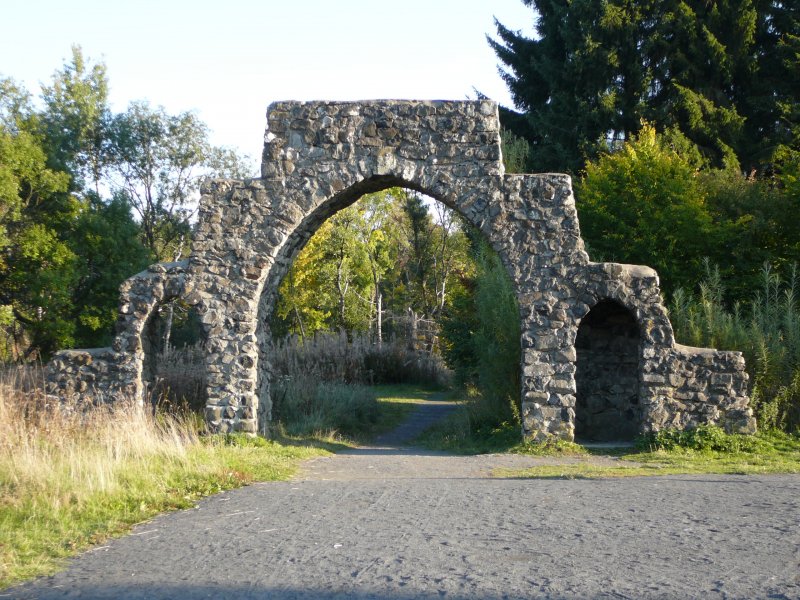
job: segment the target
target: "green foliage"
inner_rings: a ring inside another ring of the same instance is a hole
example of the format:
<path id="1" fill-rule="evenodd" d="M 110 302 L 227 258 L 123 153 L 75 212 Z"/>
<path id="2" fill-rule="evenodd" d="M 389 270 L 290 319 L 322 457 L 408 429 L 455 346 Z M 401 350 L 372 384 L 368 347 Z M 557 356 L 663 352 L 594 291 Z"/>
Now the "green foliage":
<path id="1" fill-rule="evenodd" d="M 605 155 L 587 165 L 585 177 L 577 184 L 576 194 L 583 235 L 589 246 L 606 260 L 652 266 L 659 272 L 664 289 L 670 291 L 680 286 L 692 286 L 702 275 L 702 259 L 707 249 L 713 248 L 716 241 L 711 217 L 693 167 L 687 160 L 666 146 L 651 126 L 645 126 L 637 137 L 617 152 Z"/>
<path id="2" fill-rule="evenodd" d="M 527 172 L 528 163 L 530 155 L 530 144 L 526 139 L 513 133 L 511 130 L 503 129 L 501 132 L 502 150 L 502 154 L 504 166 L 507 173 L 523 173 Z"/>
<path id="3" fill-rule="evenodd" d="M 42 99 L 46 107 L 40 118 L 43 135 L 47 142 L 46 147 L 50 155 L 50 164 L 59 170 L 71 174 L 73 190 L 82 190 L 90 180 L 96 196 L 100 196 L 100 183 L 111 160 L 108 141 L 111 114 L 108 105 L 108 81 L 105 64 L 101 63 L 89 65 L 80 47 L 74 44 L 70 61 L 54 74 L 50 85 L 42 87 Z"/>
<path id="4" fill-rule="evenodd" d="M 762 274 L 763 285 L 747 308 L 736 305 L 733 310 L 727 309 L 723 300 L 724 290 L 718 271 L 709 269 L 706 279 L 701 285 L 699 297 L 688 295 L 682 290 L 676 291 L 669 309 L 677 340 L 690 345 L 714 347 L 725 350 L 741 350 L 744 354 L 753 386 L 752 404 L 761 429 L 781 428 L 789 432 L 800 428 L 800 312 L 797 303 L 797 279 L 794 274 L 786 282 L 765 266 Z"/>
<path id="5" fill-rule="evenodd" d="M 504 421 L 519 422 L 520 352 L 520 318 L 513 286 L 498 255 L 484 245 L 478 254 L 478 272 L 475 296 L 475 307 L 479 324 L 472 341 L 477 360 L 477 382 L 482 400 L 476 408 L 476 420 L 500 423 Z"/>
<path id="6" fill-rule="evenodd" d="M 513 286 L 499 257 L 483 240 L 476 240 L 475 247 L 476 273 L 473 280 L 457 298 L 443 321 L 442 337 L 445 358 L 456 373 L 457 382 L 464 388 L 477 387 L 477 392 L 469 401 L 470 428 L 495 427 L 504 422 L 514 423 L 519 421 L 520 349 L 520 318 Z"/>
<path id="7" fill-rule="evenodd" d="M 760 438 L 751 435 L 729 434 L 719 427 L 711 425 L 700 425 L 694 428 L 682 430 L 676 429 L 666 429 L 643 436 L 637 440 L 637 448 L 648 451 L 673 451 L 677 449 L 686 449 L 703 452 L 722 452 L 726 453 L 759 452 L 765 450 L 765 445 Z"/>
<path id="8" fill-rule="evenodd" d="M 79 263 L 77 267 L 79 278 L 72 291 L 72 300 L 74 307 L 72 314 L 76 324 L 75 344 L 80 347 L 100 347 L 110 344 L 113 327 L 117 317 L 117 308 L 120 282 L 131 275 L 140 271 L 152 262 L 152 257 L 138 239 L 139 227 L 132 217 L 128 206 L 121 198 L 115 198 L 108 202 L 90 201 L 77 218 L 73 229 L 69 235 L 68 243 L 73 248 Z"/>
<path id="9" fill-rule="evenodd" d="M 133 102 L 126 112 L 115 116 L 110 127 L 113 161 L 112 170 L 120 185 L 120 192 L 136 213 L 140 223 L 143 243 L 158 260 L 173 260 L 181 256 L 190 233 L 188 221 L 192 211 L 190 203 L 199 187 L 200 170 L 209 151 L 207 127 L 192 113 L 170 115 L 162 108 L 152 109 L 146 102 Z"/>
<path id="10" fill-rule="evenodd" d="M 656 125 L 661 132 L 673 126 L 689 139 L 715 167 L 766 170 L 780 145 L 796 145 L 798 82 L 798 11 L 783 3 L 736 0 L 709 3 L 692 0 L 590 1 L 522 0 L 537 13 L 533 40 L 497 22 L 498 40 L 489 40 L 503 67 L 502 73 L 520 113 L 501 111 L 502 124 L 530 141 L 531 163 L 537 171 L 580 172 L 586 159 L 594 159 L 599 151 L 615 147 L 638 132 L 643 118 Z"/>
<path id="11" fill-rule="evenodd" d="M 119 283 L 154 260 L 179 258 L 190 242 L 189 218 L 195 209 L 199 179 L 202 175 L 243 176 L 250 170 L 244 159 L 229 149 L 210 146 L 206 126 L 190 113 L 172 115 L 136 102 L 123 114 L 113 115 L 108 106 L 108 82 L 105 65 L 87 60 L 78 46 L 73 46 L 71 57 L 41 90 L 41 111 L 34 107 L 29 93 L 10 79 L 0 78 L 0 308 L 9 318 L 2 323 L 6 339 L 14 340 L 3 351 L 3 359 L 46 357 L 55 350 L 75 344 L 94 346 L 108 343 L 116 314 Z"/>
<path id="12" fill-rule="evenodd" d="M 746 177 L 735 171 L 727 170 L 714 170 L 699 173 L 698 180 L 706 200 L 706 205 L 712 216 L 716 232 L 704 253 L 719 267 L 725 285 L 726 299 L 730 302 L 735 301 L 750 302 L 754 290 L 761 288 L 763 264 L 770 263 L 781 275 L 788 276 L 794 263 L 800 262 L 800 222 L 785 216 L 800 210 L 800 189 L 792 189 L 791 175 L 787 172 L 768 180 Z"/>
<path id="13" fill-rule="evenodd" d="M 453 212 L 436 202 L 431 210 L 421 195 L 399 188 L 391 188 L 380 192 L 366 195 L 353 205 L 338 212 L 321 226 L 296 258 L 280 287 L 271 325 L 272 333 L 278 337 L 291 333 L 307 338 L 319 331 L 346 331 L 351 338 L 356 333 L 368 333 L 376 344 L 403 336 L 413 348 L 423 348 L 432 356 L 437 354 L 436 321 L 460 292 L 462 277 L 472 269 L 466 236 L 460 222 Z"/>

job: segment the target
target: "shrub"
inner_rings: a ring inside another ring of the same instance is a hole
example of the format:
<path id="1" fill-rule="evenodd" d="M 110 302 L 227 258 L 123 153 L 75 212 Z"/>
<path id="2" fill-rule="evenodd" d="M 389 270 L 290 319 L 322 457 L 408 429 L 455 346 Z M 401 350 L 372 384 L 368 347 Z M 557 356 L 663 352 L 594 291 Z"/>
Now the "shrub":
<path id="1" fill-rule="evenodd" d="M 757 437 L 735 434 L 728 434 L 718 426 L 708 425 L 700 425 L 694 428 L 682 430 L 676 429 L 666 429 L 643 436 L 637 440 L 637 446 L 641 449 L 647 451 L 661 450 L 668 451 L 679 449 L 687 449 L 696 451 L 737 452 L 757 452 L 763 449 L 764 444 Z"/>
<path id="2" fill-rule="evenodd" d="M 467 292 L 457 297 L 443 322 L 442 333 L 444 354 L 448 362 L 454 369 L 457 383 L 469 394 L 469 417 L 472 428 L 494 427 L 504 422 L 519 423 L 520 371 L 520 317 L 513 285 L 498 255 L 482 240 L 476 244 L 476 275 Z"/>
<path id="3" fill-rule="evenodd" d="M 800 428 L 800 310 L 796 302 L 797 273 L 794 269 L 788 281 L 784 281 L 767 266 L 762 271 L 762 287 L 748 307 L 735 306 L 733 310 L 727 309 L 723 303 L 724 291 L 718 271 L 706 264 L 706 280 L 701 284 L 699 296 L 691 296 L 680 290 L 674 295 L 670 310 L 676 337 L 680 342 L 698 346 L 716 347 L 725 350 L 741 350 L 744 354 L 752 384 L 752 404 L 761 429 L 779 428 L 790 432 Z"/>

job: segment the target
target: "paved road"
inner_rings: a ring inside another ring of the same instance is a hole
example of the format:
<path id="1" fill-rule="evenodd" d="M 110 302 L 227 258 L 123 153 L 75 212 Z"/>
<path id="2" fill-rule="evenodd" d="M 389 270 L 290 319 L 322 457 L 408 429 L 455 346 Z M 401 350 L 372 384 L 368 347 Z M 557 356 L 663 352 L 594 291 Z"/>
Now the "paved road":
<path id="1" fill-rule="evenodd" d="M 277 599 L 366 598 L 416 599 L 587 598 L 800 598 L 800 476 L 726 476 L 674 477 L 584 481 L 491 479 L 486 474 L 497 466 L 522 466 L 536 458 L 498 456 L 458 457 L 381 445 L 310 462 L 295 481 L 254 485 L 205 499 L 193 510 L 167 514 L 136 528 L 133 534 L 76 558 L 63 573 L 5 592 L 15 598 L 273 598 Z"/>

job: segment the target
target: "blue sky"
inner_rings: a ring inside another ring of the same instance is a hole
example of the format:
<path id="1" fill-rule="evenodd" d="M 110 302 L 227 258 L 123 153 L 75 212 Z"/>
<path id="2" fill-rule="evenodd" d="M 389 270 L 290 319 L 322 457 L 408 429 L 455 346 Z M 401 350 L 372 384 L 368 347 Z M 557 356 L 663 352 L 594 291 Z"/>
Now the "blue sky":
<path id="1" fill-rule="evenodd" d="M 485 34 L 494 34 L 493 16 L 511 28 L 532 34 L 534 13 L 519 0 L 404 0 L 400 2 L 372 0 L 296 0 L 138 1 L 86 0 L 58 1 L 16 0 L 3 10 L 6 20 L 0 40 L 0 74 L 22 81 L 34 94 L 69 55 L 72 43 L 81 44 L 86 56 L 107 63 L 113 110 L 123 110 L 131 100 L 145 99 L 172 112 L 194 109 L 211 128 L 214 143 L 236 147 L 256 159 L 260 156 L 267 104 L 276 100 L 348 100 L 378 98 L 461 99 L 473 95 L 473 86 L 503 104 L 511 104 L 508 92 L 497 72 L 497 59 L 485 40 Z"/>

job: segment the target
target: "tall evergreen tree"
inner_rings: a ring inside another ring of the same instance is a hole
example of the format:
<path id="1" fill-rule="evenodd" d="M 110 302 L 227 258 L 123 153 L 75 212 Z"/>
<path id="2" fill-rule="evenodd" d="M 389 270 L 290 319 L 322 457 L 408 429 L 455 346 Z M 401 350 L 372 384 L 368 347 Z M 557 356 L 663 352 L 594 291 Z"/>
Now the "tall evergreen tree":
<path id="1" fill-rule="evenodd" d="M 504 125 L 531 142 L 530 169 L 580 171 L 587 159 L 637 132 L 644 118 L 663 131 L 673 128 L 699 147 L 706 159 L 714 166 L 739 166 L 746 170 L 762 168 L 774 159 L 777 148 L 791 142 L 791 130 L 797 126 L 798 70 L 798 9 L 789 3 L 773 0 L 615 0 L 595 1 L 522 0 L 536 12 L 536 39 L 530 39 L 497 22 L 498 40 L 489 40 L 502 64 L 502 74 L 522 115 L 503 110 Z"/>

